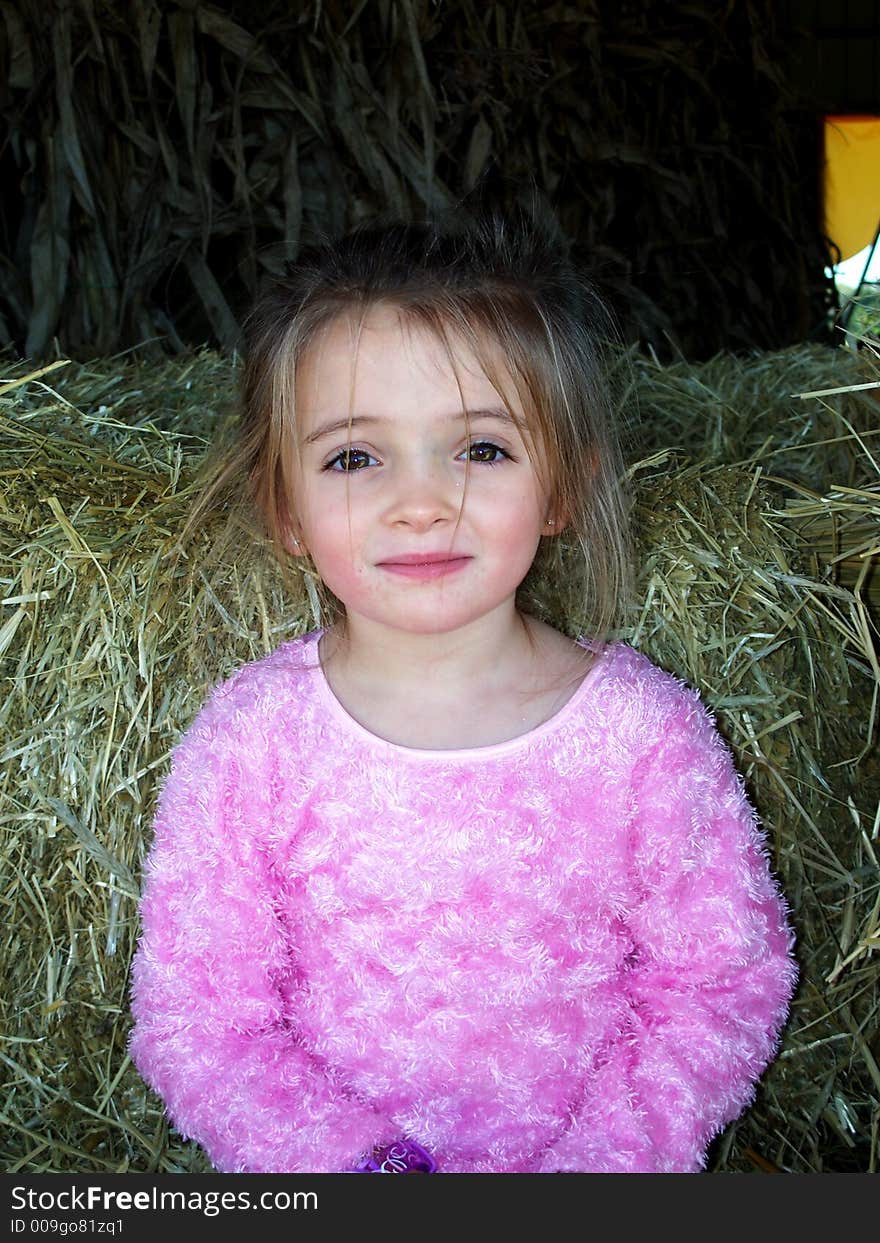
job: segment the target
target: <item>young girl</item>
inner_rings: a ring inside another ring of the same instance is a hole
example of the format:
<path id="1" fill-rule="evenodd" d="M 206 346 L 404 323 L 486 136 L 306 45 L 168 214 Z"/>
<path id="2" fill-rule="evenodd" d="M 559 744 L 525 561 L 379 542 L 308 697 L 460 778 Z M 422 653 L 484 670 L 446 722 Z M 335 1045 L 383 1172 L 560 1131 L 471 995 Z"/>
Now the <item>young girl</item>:
<path id="1" fill-rule="evenodd" d="M 134 966 L 132 1057 L 182 1133 L 199 1141 L 219 1171 L 521 1172 L 701 1170 L 709 1140 L 753 1099 L 755 1083 L 775 1051 L 796 977 L 785 907 L 768 868 L 764 843 L 728 751 L 696 694 L 625 644 L 603 642 L 626 582 L 625 511 L 594 329 L 596 301 L 574 270 L 537 240 L 498 222 L 449 231 L 407 226 L 368 231 L 304 256 L 260 302 L 250 322 L 240 466 L 276 545 L 309 561 L 331 594 L 327 625 L 244 667 L 215 691 L 178 747 L 160 801 L 142 905 L 143 935 Z M 582 636 L 573 640 L 517 607 L 524 579 L 547 573 L 560 534 L 582 557 Z"/>

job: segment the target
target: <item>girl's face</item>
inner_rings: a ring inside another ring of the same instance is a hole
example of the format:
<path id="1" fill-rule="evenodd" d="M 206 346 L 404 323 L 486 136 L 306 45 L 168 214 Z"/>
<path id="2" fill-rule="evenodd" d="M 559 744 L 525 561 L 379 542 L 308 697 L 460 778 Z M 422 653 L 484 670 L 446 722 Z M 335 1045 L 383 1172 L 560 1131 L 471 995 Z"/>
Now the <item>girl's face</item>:
<path id="1" fill-rule="evenodd" d="M 300 544 L 289 546 L 293 553 L 309 552 L 323 581 L 343 603 L 351 625 L 361 617 L 388 630 L 422 634 L 449 632 L 492 616 L 509 621 L 517 588 L 530 568 L 542 535 L 555 533 L 545 494 L 522 437 L 497 391 L 467 349 L 457 349 L 455 369 L 441 343 L 428 330 L 403 322 L 394 308 L 375 308 L 368 314 L 358 342 L 347 318 L 336 319 L 301 360 L 295 380 L 299 460 L 293 467 L 294 501 Z"/>

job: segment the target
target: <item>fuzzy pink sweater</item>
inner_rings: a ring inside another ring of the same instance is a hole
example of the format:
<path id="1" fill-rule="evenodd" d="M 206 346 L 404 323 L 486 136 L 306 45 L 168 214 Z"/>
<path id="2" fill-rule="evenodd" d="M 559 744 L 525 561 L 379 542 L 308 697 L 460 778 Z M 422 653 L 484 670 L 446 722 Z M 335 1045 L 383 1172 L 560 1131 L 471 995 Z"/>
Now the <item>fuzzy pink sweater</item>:
<path id="1" fill-rule="evenodd" d="M 698 1171 L 710 1138 L 743 1110 L 776 1047 L 796 977 L 786 909 L 768 868 L 763 839 L 728 751 L 696 695 L 625 644 L 610 645 L 562 711 L 529 734 L 496 745 L 457 751 L 415 750 L 379 740 L 354 721 L 333 696 L 317 661 L 317 633 L 246 666 L 215 691 L 180 744 L 161 796 L 142 903 L 143 934 L 134 965 L 132 1054 L 146 1081 L 160 1093 L 178 1130 L 200 1142 L 219 1171 L 345 1171 L 375 1145 L 410 1135 L 434 1153 L 442 1172 Z"/>

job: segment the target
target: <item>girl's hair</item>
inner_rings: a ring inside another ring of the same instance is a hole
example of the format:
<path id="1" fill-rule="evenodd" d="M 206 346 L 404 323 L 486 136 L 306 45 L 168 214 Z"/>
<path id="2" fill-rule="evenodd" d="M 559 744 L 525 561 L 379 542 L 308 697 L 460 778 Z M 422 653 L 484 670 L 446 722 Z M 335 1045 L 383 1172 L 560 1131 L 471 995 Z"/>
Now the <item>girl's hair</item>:
<path id="1" fill-rule="evenodd" d="M 211 488 L 212 495 L 233 477 L 248 479 L 250 494 L 280 557 L 296 522 L 296 498 L 291 491 L 291 462 L 297 460 L 294 385 L 298 362 L 325 327 L 342 314 L 360 323 L 373 306 L 391 307 L 412 323 L 433 331 L 453 357 L 457 340 L 469 347 L 502 397 L 511 378 L 526 422 L 525 435 L 547 489 L 549 507 L 566 523 L 563 536 L 544 540 L 518 600 L 526 611 L 551 616 L 558 625 L 603 641 L 617 620 L 628 591 L 627 503 L 621 486 L 623 463 L 614 433 L 615 400 L 606 350 L 616 336 L 611 319 L 589 281 L 535 221 L 494 214 L 451 224 L 398 224 L 363 227 L 335 242 L 307 249 L 259 298 L 246 324 L 242 414 L 236 455 Z M 331 621 L 340 618 L 340 604 L 325 592 L 324 606 Z M 499 374 L 491 346 L 499 347 L 510 377 Z M 556 602 L 548 604 L 541 585 L 553 577 Z"/>

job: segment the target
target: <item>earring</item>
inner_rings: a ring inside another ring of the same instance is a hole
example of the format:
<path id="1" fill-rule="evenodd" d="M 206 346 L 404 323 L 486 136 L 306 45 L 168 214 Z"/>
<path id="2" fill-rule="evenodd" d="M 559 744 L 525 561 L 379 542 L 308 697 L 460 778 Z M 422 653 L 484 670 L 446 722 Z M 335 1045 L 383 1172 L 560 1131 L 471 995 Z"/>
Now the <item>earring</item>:
<path id="1" fill-rule="evenodd" d="M 555 524 L 555 520 L 553 518 L 549 518 L 548 520 L 547 518 L 547 525 L 552 526 Z"/>

